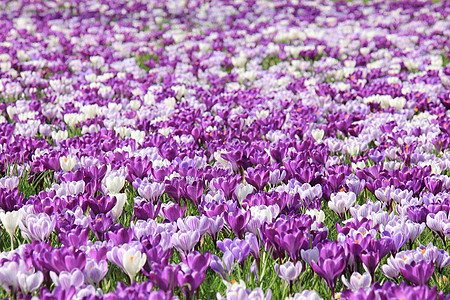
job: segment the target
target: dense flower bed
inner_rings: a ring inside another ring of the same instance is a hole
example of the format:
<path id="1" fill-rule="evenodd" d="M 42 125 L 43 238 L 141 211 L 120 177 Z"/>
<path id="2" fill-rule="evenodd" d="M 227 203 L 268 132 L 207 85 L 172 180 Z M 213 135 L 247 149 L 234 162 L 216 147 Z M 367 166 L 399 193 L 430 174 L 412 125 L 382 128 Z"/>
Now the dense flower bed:
<path id="1" fill-rule="evenodd" d="M 71 1 L 25 0 L 0 2 L 0 250 L 0 272 L 1 296 L 14 298 L 77 299 L 213 299 L 331 299 L 448 299 L 450 216 L 450 114 L 450 2 L 396 1 L 349 2 L 276 0 Z"/>

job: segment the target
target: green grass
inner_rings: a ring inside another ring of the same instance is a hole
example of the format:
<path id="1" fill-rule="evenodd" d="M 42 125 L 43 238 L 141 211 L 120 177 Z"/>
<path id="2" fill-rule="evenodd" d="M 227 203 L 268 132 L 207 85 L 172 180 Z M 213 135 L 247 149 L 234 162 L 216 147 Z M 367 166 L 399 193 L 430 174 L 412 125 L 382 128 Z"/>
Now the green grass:
<path id="1" fill-rule="evenodd" d="M 159 58 L 157 55 L 147 54 L 143 54 L 139 55 L 136 55 L 135 58 L 136 62 L 139 67 L 147 72 L 151 69 L 147 66 L 145 64 L 148 60 L 153 59 L 154 59 L 156 64 L 160 63 L 159 62 Z"/>

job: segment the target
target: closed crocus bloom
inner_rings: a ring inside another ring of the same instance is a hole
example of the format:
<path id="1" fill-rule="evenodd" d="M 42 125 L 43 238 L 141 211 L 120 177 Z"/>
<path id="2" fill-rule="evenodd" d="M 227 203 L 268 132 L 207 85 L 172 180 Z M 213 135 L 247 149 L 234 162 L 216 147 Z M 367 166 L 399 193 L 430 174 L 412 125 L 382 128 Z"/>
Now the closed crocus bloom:
<path id="1" fill-rule="evenodd" d="M 108 265 L 106 261 L 102 260 L 97 263 L 94 259 L 90 259 L 86 264 L 84 271 L 85 276 L 88 282 L 89 282 L 95 285 L 98 285 L 101 280 L 103 279 L 106 274 L 108 270 Z"/>
<path id="2" fill-rule="evenodd" d="M 4 212 L 0 213 L 0 219 L 5 229 L 12 238 L 15 234 L 16 229 L 22 217 L 22 213 L 19 211 L 14 211 L 10 212 Z"/>
<path id="3" fill-rule="evenodd" d="M 301 256 L 304 261 L 310 266 L 311 266 L 311 261 L 313 261 L 317 262 L 319 257 L 319 249 L 316 247 L 314 247 L 314 248 L 306 250 L 301 249 Z"/>
<path id="4" fill-rule="evenodd" d="M 127 199 L 127 194 L 125 193 L 120 193 L 116 194 L 109 194 L 110 197 L 115 197 L 117 201 L 116 202 L 115 206 L 112 208 L 111 212 L 113 216 L 113 220 L 115 221 L 119 218 L 122 213 L 124 205 Z"/>
<path id="5" fill-rule="evenodd" d="M 350 289 L 354 291 L 359 291 L 357 290 L 362 289 L 366 290 L 370 288 L 371 284 L 371 277 L 369 273 L 365 273 L 361 275 L 360 273 L 356 272 L 354 272 L 351 276 L 349 282 L 342 274 L 342 281 L 346 287 L 347 286 Z"/>
<path id="6" fill-rule="evenodd" d="M 427 215 L 427 222 L 426 220 L 427 225 L 431 230 L 441 234 L 443 234 L 443 227 L 444 223 L 448 222 L 447 212 L 443 211 L 439 211 L 437 214 L 431 213 Z"/>
<path id="7" fill-rule="evenodd" d="M 70 155 L 66 155 L 68 156 L 61 156 L 59 160 L 60 162 L 61 169 L 65 171 L 66 172 L 72 171 L 76 164 L 76 158 Z"/>
<path id="8" fill-rule="evenodd" d="M 295 264 L 289 261 L 284 264 L 275 266 L 275 269 L 278 269 L 278 275 L 283 279 L 289 283 L 290 283 L 296 280 L 300 274 L 302 269 L 302 265 L 300 261 L 299 261 Z"/>
<path id="9" fill-rule="evenodd" d="M 106 179 L 106 186 L 109 192 L 113 194 L 116 194 L 120 192 L 124 186 L 125 182 L 125 177 L 123 176 L 108 176 Z"/>

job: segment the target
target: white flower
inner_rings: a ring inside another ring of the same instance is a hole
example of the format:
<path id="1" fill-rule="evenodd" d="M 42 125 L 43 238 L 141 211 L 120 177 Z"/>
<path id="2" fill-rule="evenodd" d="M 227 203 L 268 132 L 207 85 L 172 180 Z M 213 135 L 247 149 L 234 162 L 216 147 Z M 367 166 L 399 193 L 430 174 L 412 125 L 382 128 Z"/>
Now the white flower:
<path id="1" fill-rule="evenodd" d="M 123 266 L 125 271 L 130 278 L 131 282 L 133 282 L 136 275 L 142 268 L 146 262 L 146 256 L 140 252 L 133 248 L 129 248 L 123 255 Z"/>
<path id="2" fill-rule="evenodd" d="M 150 92 L 148 92 L 143 98 L 145 105 L 150 106 L 155 104 L 155 96 Z"/>
<path id="3" fill-rule="evenodd" d="M 330 200 L 328 204 L 330 209 L 337 213 L 337 214 L 341 215 L 347 210 L 351 207 L 353 206 L 356 201 L 356 194 L 352 192 L 347 193 L 345 192 L 339 192 L 339 193 L 331 195 Z"/>
<path id="4" fill-rule="evenodd" d="M 13 237 L 15 233 L 17 227 L 19 223 L 22 218 L 22 213 L 19 211 L 11 211 L 13 212 L 9 212 L 3 213 L 5 212 L 0 213 L 0 219 L 5 229 L 11 237 Z"/>
<path id="5" fill-rule="evenodd" d="M 80 111 L 85 114 L 87 118 L 94 118 L 97 114 L 98 109 L 98 105 L 96 104 L 92 105 L 87 105 L 80 108 Z"/>
<path id="6" fill-rule="evenodd" d="M 61 169 L 62 169 L 66 172 L 68 172 L 72 170 L 75 167 L 76 163 L 76 158 L 70 155 L 66 156 L 64 156 L 60 157 L 60 163 Z"/>
<path id="7" fill-rule="evenodd" d="M 365 273 L 361 275 L 360 273 L 356 272 L 355 272 L 351 275 L 350 279 L 350 283 L 342 274 L 342 281 L 346 287 L 347 286 L 350 290 L 357 291 L 362 288 L 362 289 L 366 290 L 370 288 L 371 284 L 371 276 L 369 273 L 365 272 Z"/>
<path id="8" fill-rule="evenodd" d="M 174 109 L 176 104 L 176 99 L 172 97 L 171 97 L 164 99 L 164 103 L 168 109 Z"/>
<path id="9" fill-rule="evenodd" d="M 390 100 L 389 102 L 390 106 L 394 107 L 398 110 L 400 110 L 404 107 L 406 103 L 406 99 L 402 97 L 399 97 L 391 99 Z"/>
<path id="10" fill-rule="evenodd" d="M 242 204 L 242 202 L 248 195 L 252 193 L 254 188 L 249 184 L 244 184 L 242 183 L 237 185 L 235 192 L 236 195 L 240 204 Z"/>
<path id="11" fill-rule="evenodd" d="M 113 194 L 115 193 L 109 193 L 111 194 L 107 194 L 111 197 L 115 197 L 117 201 L 115 205 L 112 209 L 111 211 L 113 216 L 113 219 L 116 220 L 119 218 L 123 210 L 124 205 L 127 199 L 127 197 L 126 193 L 119 193 Z"/>
<path id="12" fill-rule="evenodd" d="M 346 145 L 346 149 L 348 154 L 353 157 L 355 157 L 359 154 L 360 150 L 360 147 L 358 143 L 354 142 Z"/>
<path id="13" fill-rule="evenodd" d="M 52 132 L 52 138 L 55 142 L 59 142 L 60 141 L 68 138 L 68 131 L 59 131 L 55 132 Z"/>
<path id="14" fill-rule="evenodd" d="M 137 111 L 141 106 L 141 102 L 138 100 L 133 100 L 128 104 L 130 104 L 130 108 L 135 111 Z"/>
<path id="15" fill-rule="evenodd" d="M 324 130 L 322 129 L 316 129 L 311 132 L 312 137 L 319 143 L 323 140 L 324 134 Z"/>
<path id="16" fill-rule="evenodd" d="M 106 186 L 109 192 L 113 194 L 116 194 L 120 192 L 124 186 L 125 182 L 125 177 L 123 176 L 108 176 L 106 179 Z"/>

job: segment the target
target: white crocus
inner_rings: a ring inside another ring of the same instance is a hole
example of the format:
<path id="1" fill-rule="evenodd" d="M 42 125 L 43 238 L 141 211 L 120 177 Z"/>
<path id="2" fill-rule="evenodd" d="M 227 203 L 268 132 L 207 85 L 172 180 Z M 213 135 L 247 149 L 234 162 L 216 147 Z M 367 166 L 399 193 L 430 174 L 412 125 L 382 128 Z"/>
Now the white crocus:
<path id="1" fill-rule="evenodd" d="M 319 223 L 323 223 L 325 218 L 325 215 L 323 211 L 321 210 L 314 209 L 310 209 L 305 212 L 306 214 L 312 216 L 310 217 L 315 217 L 315 221 Z"/>
<path id="2" fill-rule="evenodd" d="M 8 233 L 10 235 L 11 241 L 11 249 L 13 249 L 13 237 L 15 236 L 15 232 L 17 227 L 19 223 L 22 218 L 22 214 L 21 211 L 14 211 L 10 212 L 1 212 L 0 215 L 0 219 L 5 229 Z"/>
<path id="3" fill-rule="evenodd" d="M 115 194 L 119 193 L 122 189 L 124 187 L 125 181 L 125 177 L 123 176 L 108 176 L 106 179 L 106 187 L 110 193 Z"/>
<path id="4" fill-rule="evenodd" d="M 324 134 L 324 130 L 322 129 L 316 129 L 311 132 L 312 137 L 319 143 L 323 140 Z"/>
<path id="5" fill-rule="evenodd" d="M 354 291 L 358 291 L 358 290 L 362 289 L 366 290 L 370 288 L 371 284 L 371 275 L 368 273 L 361 274 L 357 272 L 354 272 L 351 276 L 349 282 L 342 274 L 342 281 L 346 287 L 347 286 L 350 289 Z"/>
<path id="6" fill-rule="evenodd" d="M 56 132 L 52 132 L 52 138 L 57 144 L 60 141 L 68 138 L 68 131 L 58 131 Z"/>
<path id="7" fill-rule="evenodd" d="M 249 184 L 242 184 L 242 183 L 237 185 L 235 192 L 236 195 L 240 204 L 242 205 L 242 202 L 248 195 L 252 193 L 254 188 Z"/>
<path id="8" fill-rule="evenodd" d="M 141 106 L 141 102 L 138 100 L 134 100 L 130 101 L 130 108 L 135 111 L 137 111 Z"/>
<path id="9" fill-rule="evenodd" d="M 114 197 L 116 198 L 116 202 L 115 206 L 111 210 L 114 221 L 115 221 L 119 218 L 122 213 L 124 205 L 127 199 L 127 197 L 126 193 L 119 193 L 113 194 L 115 193 L 110 193 L 109 195 L 110 197 Z"/>
<path id="10" fill-rule="evenodd" d="M 140 252 L 133 248 L 130 248 L 124 253 L 123 258 L 123 266 L 125 271 L 129 277 L 131 282 L 133 282 L 136 275 L 142 268 L 146 262 L 146 256 Z"/>
<path id="11" fill-rule="evenodd" d="M 60 157 L 60 163 L 61 169 L 62 169 L 66 172 L 68 172 L 72 170 L 75 167 L 76 163 L 76 158 L 70 155 L 66 156 L 64 156 Z"/>

